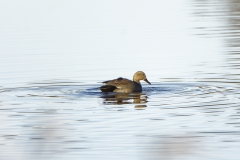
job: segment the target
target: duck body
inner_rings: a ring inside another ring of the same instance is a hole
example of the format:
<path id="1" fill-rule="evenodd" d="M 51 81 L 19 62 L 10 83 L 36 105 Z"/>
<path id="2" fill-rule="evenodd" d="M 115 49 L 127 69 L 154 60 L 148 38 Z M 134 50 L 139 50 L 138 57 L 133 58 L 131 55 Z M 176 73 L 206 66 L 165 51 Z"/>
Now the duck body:
<path id="1" fill-rule="evenodd" d="M 136 92 L 140 92 L 142 91 L 142 87 L 140 81 L 141 80 L 143 80 L 150 84 L 151 84 L 147 79 L 145 73 L 141 71 L 139 71 L 134 74 L 133 80 L 131 80 L 124 78 L 120 77 L 116 79 L 105 81 L 101 83 L 105 83 L 105 85 L 100 87 L 100 90 L 103 92 L 112 92 L 127 93 Z"/>

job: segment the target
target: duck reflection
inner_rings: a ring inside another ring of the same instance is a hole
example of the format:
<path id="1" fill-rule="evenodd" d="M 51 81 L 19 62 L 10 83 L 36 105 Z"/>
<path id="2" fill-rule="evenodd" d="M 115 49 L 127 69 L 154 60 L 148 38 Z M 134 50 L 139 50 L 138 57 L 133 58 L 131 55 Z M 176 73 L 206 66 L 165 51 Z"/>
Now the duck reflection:
<path id="1" fill-rule="evenodd" d="M 112 93 L 104 93 L 103 96 L 100 97 L 104 99 L 104 104 L 122 104 L 143 104 L 147 103 L 147 95 L 144 93 L 139 92 L 135 93 L 116 93 L 110 92 Z M 145 108 L 148 106 L 144 105 L 136 105 L 135 108 Z"/>

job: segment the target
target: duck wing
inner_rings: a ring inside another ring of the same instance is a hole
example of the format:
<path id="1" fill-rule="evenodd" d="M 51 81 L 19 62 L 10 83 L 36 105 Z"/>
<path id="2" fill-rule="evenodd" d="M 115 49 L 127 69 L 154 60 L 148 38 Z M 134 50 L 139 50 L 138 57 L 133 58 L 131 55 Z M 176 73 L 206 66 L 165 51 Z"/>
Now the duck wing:
<path id="1" fill-rule="evenodd" d="M 128 79 L 120 77 L 116 79 L 115 79 L 102 82 L 103 83 L 107 84 L 105 85 L 109 85 L 116 86 L 118 88 L 124 85 L 127 85 L 132 83 L 132 81 Z"/>
<path id="2" fill-rule="evenodd" d="M 103 92 L 112 92 L 116 89 L 121 89 L 128 88 L 128 86 L 132 84 L 132 81 L 128 79 L 120 77 L 116 79 L 115 79 L 102 82 L 103 83 L 107 84 L 105 85 L 100 87 L 100 90 Z"/>

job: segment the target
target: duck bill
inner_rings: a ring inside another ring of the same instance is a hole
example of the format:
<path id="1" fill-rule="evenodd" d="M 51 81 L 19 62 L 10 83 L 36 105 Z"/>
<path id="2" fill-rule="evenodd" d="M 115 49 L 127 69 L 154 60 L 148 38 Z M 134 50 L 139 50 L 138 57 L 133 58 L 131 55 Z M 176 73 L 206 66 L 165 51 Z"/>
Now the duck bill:
<path id="1" fill-rule="evenodd" d="M 146 79 L 144 79 L 144 81 L 151 85 L 151 83 Z"/>

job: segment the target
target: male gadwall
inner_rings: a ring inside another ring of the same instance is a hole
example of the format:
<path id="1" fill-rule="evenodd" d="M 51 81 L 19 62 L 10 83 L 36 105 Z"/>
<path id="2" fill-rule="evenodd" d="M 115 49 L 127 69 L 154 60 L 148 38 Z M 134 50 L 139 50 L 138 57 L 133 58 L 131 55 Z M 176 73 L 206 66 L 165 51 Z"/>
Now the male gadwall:
<path id="1" fill-rule="evenodd" d="M 141 71 L 137 71 L 134 75 L 133 77 L 133 81 L 130 80 L 125 78 L 120 77 L 116 79 L 105 81 L 101 83 L 105 83 L 106 85 L 100 87 L 100 90 L 103 92 L 118 92 L 127 93 L 136 92 L 140 92 L 142 91 L 142 87 L 140 83 L 140 80 L 144 80 L 146 82 L 151 85 L 151 83 L 147 80 L 146 75 L 145 73 Z"/>

